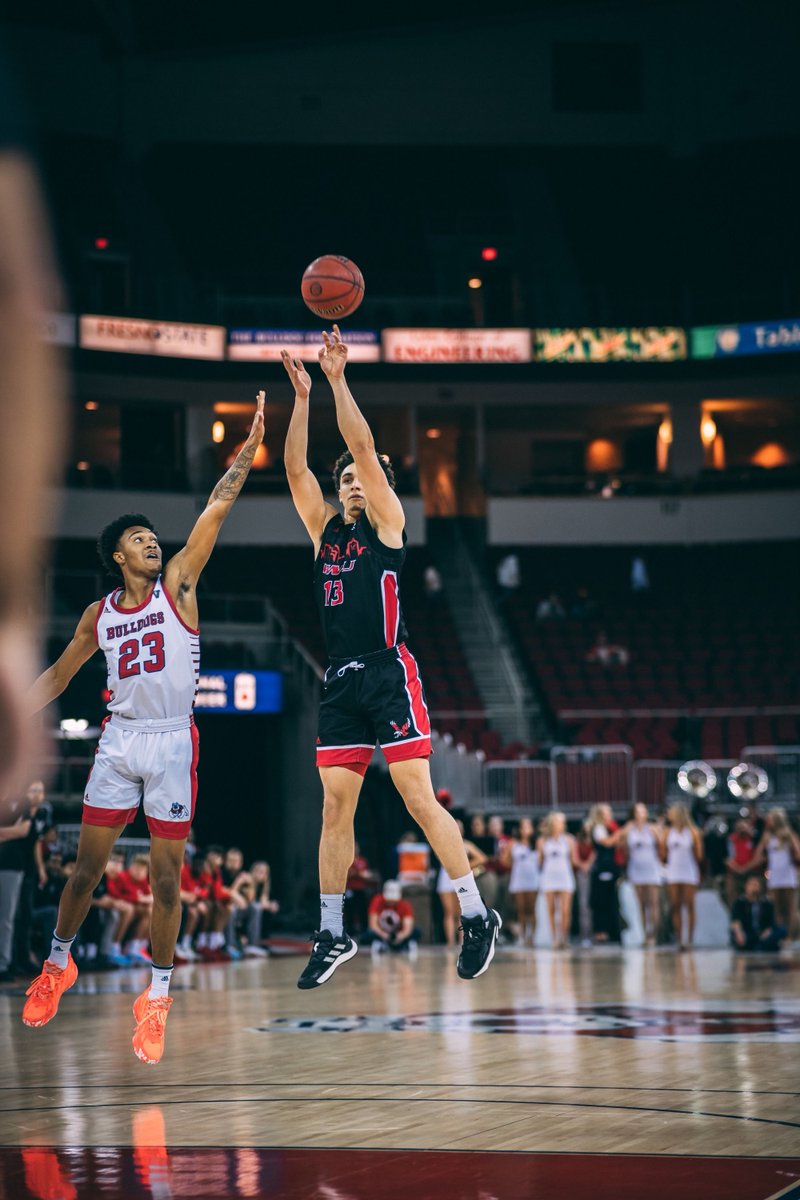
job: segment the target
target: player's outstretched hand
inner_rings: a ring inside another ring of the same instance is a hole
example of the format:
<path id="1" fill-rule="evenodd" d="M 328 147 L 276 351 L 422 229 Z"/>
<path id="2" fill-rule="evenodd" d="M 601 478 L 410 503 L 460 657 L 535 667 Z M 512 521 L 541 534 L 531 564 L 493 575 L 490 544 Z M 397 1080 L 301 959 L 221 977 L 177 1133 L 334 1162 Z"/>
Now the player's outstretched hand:
<path id="1" fill-rule="evenodd" d="M 311 386 L 311 379 L 301 360 L 297 358 L 292 358 L 286 350 L 281 350 L 281 356 L 284 367 L 292 383 L 296 396 L 307 400 L 310 394 Z"/>
<path id="2" fill-rule="evenodd" d="M 330 380 L 339 379 L 343 377 L 347 359 L 347 349 L 342 340 L 339 327 L 334 324 L 330 335 L 324 331 L 322 334 L 324 344 L 319 353 L 319 359 L 321 367 Z"/>
<path id="3" fill-rule="evenodd" d="M 248 439 L 248 441 L 260 444 L 263 439 L 265 430 L 264 412 L 265 398 L 265 392 L 262 390 L 257 393 L 257 407 Z"/>

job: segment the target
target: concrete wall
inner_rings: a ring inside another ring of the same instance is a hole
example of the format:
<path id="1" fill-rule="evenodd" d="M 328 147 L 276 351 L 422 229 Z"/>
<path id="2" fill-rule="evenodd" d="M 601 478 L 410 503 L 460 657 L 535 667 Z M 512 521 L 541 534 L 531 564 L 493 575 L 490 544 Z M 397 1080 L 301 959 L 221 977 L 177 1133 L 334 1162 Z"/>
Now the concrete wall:
<path id="1" fill-rule="evenodd" d="M 96 491 L 86 489 L 57 491 L 53 497 L 53 509 L 57 515 L 49 532 L 55 536 L 94 539 L 105 524 L 125 512 L 143 512 L 152 519 L 163 542 L 174 543 L 185 539 L 206 502 L 206 497 L 157 493 L 117 491 Z M 219 542 L 225 545 L 308 545 L 308 536 L 289 497 L 249 497 L 245 495 L 239 498 L 221 530 Z M 409 544 L 419 545 L 425 542 L 424 516 L 421 499 L 404 499 Z"/>
<path id="2" fill-rule="evenodd" d="M 682 498 L 546 499 L 494 499 L 488 503 L 488 541 L 496 545 L 518 544 L 557 545 L 693 544 L 800 539 L 800 497 L 796 492 Z"/>

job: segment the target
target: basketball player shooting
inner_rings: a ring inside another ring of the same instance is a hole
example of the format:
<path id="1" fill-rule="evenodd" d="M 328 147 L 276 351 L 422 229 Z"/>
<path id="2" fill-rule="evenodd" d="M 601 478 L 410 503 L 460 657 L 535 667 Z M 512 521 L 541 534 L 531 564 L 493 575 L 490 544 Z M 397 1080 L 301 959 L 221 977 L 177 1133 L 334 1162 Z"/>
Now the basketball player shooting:
<path id="1" fill-rule="evenodd" d="M 97 547 L 104 565 L 119 581 L 119 587 L 84 611 L 72 640 L 57 661 L 37 679 L 29 696 L 30 711 L 37 712 L 61 694 L 81 666 L 100 648 L 106 655 L 111 700 L 84 796 L 82 823 L 75 868 L 62 894 L 50 954 L 28 990 L 22 1018 L 26 1026 L 41 1027 L 55 1017 L 61 996 L 76 981 L 78 970 L 69 950 L 91 905 L 93 891 L 104 874 L 111 848 L 143 803 L 151 838 L 150 876 L 153 898 L 151 925 L 152 981 L 134 1003 L 134 1052 L 145 1063 L 156 1064 L 163 1054 L 166 1020 L 172 1001 L 168 994 L 181 915 L 180 878 L 185 843 L 194 814 L 198 739 L 192 713 L 199 672 L 197 581 L 212 552 L 221 527 L 245 481 L 264 434 L 264 395 L 261 391 L 248 439 L 224 477 L 217 483 L 184 548 L 162 568 L 162 552 L 152 522 L 140 513 L 121 516 L 103 530 Z"/>
<path id="2" fill-rule="evenodd" d="M 358 951 L 356 944 L 343 929 L 343 902 L 347 873 L 354 857 L 354 816 L 364 776 L 377 740 L 384 754 L 395 786 L 455 885 L 461 908 L 464 938 L 458 962 L 458 974 L 467 980 L 484 973 L 492 959 L 502 919 L 482 903 L 455 820 L 437 801 L 430 781 L 430 723 L 417 663 L 405 644 L 406 634 L 398 585 L 405 557 L 405 520 L 388 457 L 377 454 L 372 434 L 344 379 L 348 351 L 335 324 L 331 335 L 324 333 L 319 362 L 333 390 L 338 426 L 347 448 L 334 466 L 334 480 L 342 513 L 329 505 L 307 463 L 308 417 L 311 380 L 302 362 L 282 352 L 283 363 L 296 393 L 285 449 L 285 464 L 293 501 L 315 548 L 314 587 L 329 654 L 319 721 L 316 757 L 324 791 L 320 851 L 321 920 L 307 965 L 297 983 L 301 989 L 317 988 Z"/>

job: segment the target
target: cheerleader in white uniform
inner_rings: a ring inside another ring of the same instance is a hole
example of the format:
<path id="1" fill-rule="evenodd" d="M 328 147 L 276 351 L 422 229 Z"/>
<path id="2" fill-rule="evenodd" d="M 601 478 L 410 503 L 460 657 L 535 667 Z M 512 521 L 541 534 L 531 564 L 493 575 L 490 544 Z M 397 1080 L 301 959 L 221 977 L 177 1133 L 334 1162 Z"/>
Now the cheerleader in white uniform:
<path id="1" fill-rule="evenodd" d="M 634 805 L 632 818 L 623 828 L 623 843 L 627 856 L 626 874 L 636 893 L 641 912 L 646 945 L 655 944 L 658 923 L 659 903 L 659 889 L 662 877 L 662 868 L 659 856 L 659 838 L 656 826 L 650 822 L 647 806 L 640 802 Z"/>
<path id="2" fill-rule="evenodd" d="M 540 869 L 540 889 L 546 896 L 553 946 L 558 949 L 566 947 L 570 931 L 572 903 L 575 890 L 575 879 L 574 870 L 578 865 L 577 851 L 574 838 L 566 832 L 566 819 L 562 812 L 553 812 L 548 815 L 542 826 L 543 835 L 537 841 Z"/>
<path id="3" fill-rule="evenodd" d="M 457 931 L 461 914 L 459 901 L 453 883 L 442 865 L 438 876 L 436 888 L 442 907 L 442 921 L 447 947 L 454 947 L 457 943 Z M 486 861 L 486 855 L 470 841 L 464 838 L 464 845 L 470 867 L 476 877 Z M 462 821 L 456 820 L 460 833 L 464 837 L 464 827 Z"/>
<path id="4" fill-rule="evenodd" d="M 679 803 L 672 806 L 667 815 L 671 827 L 662 833 L 660 841 L 661 854 L 666 864 L 665 874 L 676 946 L 681 950 L 692 945 L 695 926 L 695 894 L 700 881 L 699 865 L 703 857 L 703 842 L 701 833 L 691 820 L 686 805 Z M 683 912 L 685 908 L 687 916 L 687 941 L 683 940 Z"/>
<path id="5" fill-rule="evenodd" d="M 536 905 L 539 888 L 539 858 L 535 843 L 535 831 L 533 821 L 527 817 L 521 819 L 513 839 L 505 848 L 504 859 L 510 867 L 509 894 L 513 896 L 516 909 L 518 929 L 518 944 L 524 945 L 527 939 L 533 947 L 536 927 Z"/>
<path id="6" fill-rule="evenodd" d="M 797 910 L 798 864 L 800 860 L 800 840 L 790 826 L 784 809 L 777 807 L 770 810 L 766 817 L 765 830 L 750 864 L 751 869 L 766 860 L 768 886 L 774 904 L 776 924 L 784 928 L 790 938 L 794 938 L 797 924 Z"/>

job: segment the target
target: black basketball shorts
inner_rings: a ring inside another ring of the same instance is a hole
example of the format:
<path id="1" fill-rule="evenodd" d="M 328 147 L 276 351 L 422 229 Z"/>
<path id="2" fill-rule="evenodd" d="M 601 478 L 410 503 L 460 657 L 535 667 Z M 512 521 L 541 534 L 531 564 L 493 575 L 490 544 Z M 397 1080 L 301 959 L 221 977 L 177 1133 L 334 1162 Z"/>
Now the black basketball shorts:
<path id="1" fill-rule="evenodd" d="M 431 732 L 428 710 L 416 660 L 403 643 L 383 650 L 349 659 L 332 659 L 325 676 L 324 691 L 319 717 L 316 759 L 318 766 L 347 766 L 363 775 L 372 757 L 377 742 L 389 763 L 431 755 Z"/>

